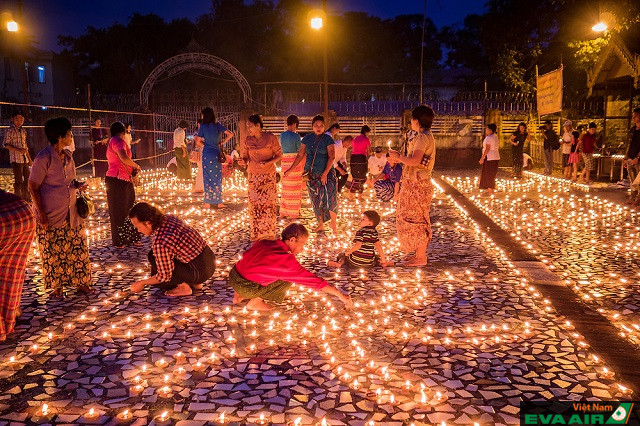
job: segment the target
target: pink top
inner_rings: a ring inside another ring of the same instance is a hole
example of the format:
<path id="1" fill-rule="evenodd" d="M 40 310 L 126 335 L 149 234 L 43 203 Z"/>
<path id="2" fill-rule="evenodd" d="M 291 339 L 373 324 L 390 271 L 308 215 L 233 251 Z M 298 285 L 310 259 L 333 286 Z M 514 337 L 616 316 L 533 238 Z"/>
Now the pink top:
<path id="1" fill-rule="evenodd" d="M 107 177 L 115 177 L 122 180 L 129 181 L 133 168 L 130 166 L 125 166 L 118 156 L 117 151 L 124 149 L 128 157 L 131 158 L 131 149 L 122 138 L 115 136 L 110 139 L 109 141 L 106 155 L 108 163 L 108 170 L 106 174 Z"/>
<path id="2" fill-rule="evenodd" d="M 368 148 L 370 147 L 371 143 L 368 137 L 362 134 L 353 139 L 352 144 L 352 155 L 368 155 Z"/>
<path id="3" fill-rule="evenodd" d="M 306 287 L 318 290 L 328 285 L 328 282 L 312 273 L 303 267 L 289 250 L 288 246 L 282 240 L 261 240 L 254 243 L 243 255 L 241 259 L 235 266 L 236 270 L 241 276 L 247 280 L 255 282 L 263 286 L 267 286 L 278 280 L 282 280 L 305 286 Z"/>

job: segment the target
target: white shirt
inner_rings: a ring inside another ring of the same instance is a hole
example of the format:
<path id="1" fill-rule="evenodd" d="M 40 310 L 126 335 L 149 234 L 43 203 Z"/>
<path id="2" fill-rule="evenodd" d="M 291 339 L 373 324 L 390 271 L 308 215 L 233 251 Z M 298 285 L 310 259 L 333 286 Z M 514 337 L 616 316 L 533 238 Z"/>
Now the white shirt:
<path id="1" fill-rule="evenodd" d="M 573 136 L 571 132 L 565 130 L 562 137 L 563 142 L 562 147 L 562 153 L 565 154 L 570 154 L 571 152 L 571 143 L 573 139 Z"/>
<path id="2" fill-rule="evenodd" d="M 347 163 L 346 156 L 346 150 L 344 149 L 342 140 L 336 140 L 334 143 L 335 155 L 334 162 L 333 164 L 335 168 L 339 162 L 344 165 L 348 164 Z"/>
<path id="3" fill-rule="evenodd" d="M 179 127 L 174 131 L 173 136 L 173 144 L 174 148 L 177 148 L 186 147 L 185 138 L 186 138 L 186 134 L 185 130 Z"/>
<path id="4" fill-rule="evenodd" d="M 500 156 L 498 148 L 499 146 L 499 142 L 498 138 L 496 134 L 492 134 L 487 136 L 486 136 L 483 142 L 483 149 L 485 149 L 487 153 L 486 158 L 487 161 L 499 160 Z"/>
<path id="5" fill-rule="evenodd" d="M 132 138 L 132 137 L 131 133 L 126 133 L 125 131 L 125 134 L 123 136 L 123 140 L 125 141 L 129 148 L 131 148 Z"/>
<path id="6" fill-rule="evenodd" d="M 368 165 L 369 173 L 373 175 L 379 175 L 384 168 L 387 162 L 385 154 L 378 158 L 375 154 L 370 156 L 368 160 Z"/>

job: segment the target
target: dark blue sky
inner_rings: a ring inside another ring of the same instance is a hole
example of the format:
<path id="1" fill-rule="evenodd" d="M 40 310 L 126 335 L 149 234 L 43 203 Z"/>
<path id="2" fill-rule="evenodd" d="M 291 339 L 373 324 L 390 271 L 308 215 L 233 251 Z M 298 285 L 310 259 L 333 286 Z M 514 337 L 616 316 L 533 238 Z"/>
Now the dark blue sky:
<path id="1" fill-rule="evenodd" d="M 57 34 L 80 35 L 87 26 L 105 27 L 117 21 L 124 23 L 133 12 L 148 13 L 155 13 L 169 20 L 183 17 L 194 18 L 209 11 L 211 7 L 211 0 L 58 0 L 23 0 L 25 20 L 40 47 L 47 50 L 58 50 L 57 41 Z M 333 11 L 343 11 L 356 10 L 383 17 L 392 17 L 400 14 L 423 13 L 423 0 L 328 0 L 328 8 Z M 440 27 L 462 21 L 467 14 L 483 12 L 485 0 L 458 0 L 454 2 L 446 0 L 440 0 L 440 7 L 435 0 L 427 0 L 427 15 Z M 3 10 L 14 5 L 14 1 L 0 1 Z M 311 4 L 319 4 L 319 1 L 310 1 Z"/>

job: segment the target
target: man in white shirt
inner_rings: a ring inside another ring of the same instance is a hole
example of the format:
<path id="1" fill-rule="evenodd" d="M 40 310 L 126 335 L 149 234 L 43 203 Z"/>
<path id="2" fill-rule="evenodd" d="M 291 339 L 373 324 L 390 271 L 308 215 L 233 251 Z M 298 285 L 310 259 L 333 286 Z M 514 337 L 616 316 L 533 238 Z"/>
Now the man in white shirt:
<path id="1" fill-rule="evenodd" d="M 369 181 L 368 183 L 371 185 L 377 180 L 381 178 L 383 170 L 387 162 L 386 156 L 383 153 L 383 147 L 375 147 L 375 154 L 369 157 L 368 161 Z"/>

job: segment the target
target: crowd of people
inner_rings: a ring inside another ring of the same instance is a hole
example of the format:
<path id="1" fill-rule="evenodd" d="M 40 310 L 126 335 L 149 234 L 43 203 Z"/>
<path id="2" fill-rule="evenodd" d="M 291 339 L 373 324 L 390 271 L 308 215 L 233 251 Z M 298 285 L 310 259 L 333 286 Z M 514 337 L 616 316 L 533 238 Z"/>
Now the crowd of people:
<path id="1" fill-rule="evenodd" d="M 564 121 L 562 136 L 557 135 L 550 120 L 546 120 L 541 128 L 543 141 L 544 163 L 544 174 L 549 176 L 553 175 L 553 159 L 554 151 L 561 149 L 562 157 L 562 177 L 573 182 L 583 182 L 589 185 L 592 181 L 590 176 L 595 169 L 595 154 L 599 147 L 598 125 L 593 121 L 587 125 L 574 128 L 572 121 L 568 120 Z M 640 208 L 640 166 L 638 161 L 640 157 L 640 108 L 635 108 L 632 113 L 632 125 L 628 133 L 627 146 L 622 165 L 626 169 L 630 187 L 630 195 L 626 203 Z M 500 158 L 497 126 L 493 123 L 489 123 L 485 128 L 485 135 L 480 163 L 482 167 L 479 186 L 482 191 L 481 196 L 489 196 L 495 192 L 495 182 Z M 510 137 L 513 179 L 522 179 L 524 169 L 532 167 L 532 159 L 524 151 L 525 143 L 532 139 L 525 123 L 521 122 Z M 582 161 L 583 167 L 579 173 L 579 166 Z"/>
<path id="2" fill-rule="evenodd" d="M 246 119 L 247 135 L 230 157 L 222 148 L 235 135 L 216 120 L 213 110 L 205 107 L 194 136 L 195 149 L 189 154 L 186 132 L 189 123 L 179 122 L 173 136 L 176 176 L 180 179 L 192 179 L 191 162 L 198 165 L 194 189 L 202 191 L 204 208 L 223 208 L 222 165 L 234 163 L 246 172 L 249 215 L 249 236 L 254 243 L 229 273 L 229 284 L 234 290 L 234 304 L 248 299 L 248 308 L 259 310 L 272 309 L 265 301 L 281 302 L 292 282 L 334 295 L 348 307 L 352 304 L 350 297 L 300 265 L 295 256 L 302 251 L 309 237 L 309 231 L 294 220 L 301 217 L 301 200 L 305 186 L 317 221 L 314 233 L 323 234 L 327 221 L 336 236 L 340 193 L 349 198 L 360 196 L 366 187 L 371 187 L 382 202 L 396 200 L 398 237 L 403 247 L 411 255 L 403 264 L 407 266 L 424 266 L 427 262 L 427 247 L 431 239 L 430 202 L 433 192 L 431 174 L 435 161 L 435 141 L 430 130 L 435 114 L 429 106 L 414 108 L 406 142 L 400 151 L 372 147 L 369 126 L 363 126 L 359 136 L 339 138 L 340 125 L 336 123 L 326 128 L 324 116 L 318 115 L 312 119 L 312 132 L 302 137 L 298 133 L 299 119 L 293 115 L 287 118 L 287 130 L 278 137 L 264 129 L 262 117 L 256 114 Z M 83 294 L 93 293 L 91 266 L 85 224 L 88 210 L 78 207 L 89 185 L 76 180 L 76 166 L 73 159 L 74 141 L 72 123 L 64 117 L 50 119 L 45 123 L 44 132 L 49 144 L 32 160 L 29 154 L 23 113 L 16 110 L 2 144 L 9 149 L 14 173 L 14 195 L 0 190 L 0 244 L 0 274 L 5 284 L 0 290 L 0 341 L 12 331 L 17 318 L 29 247 L 36 234 L 42 263 L 43 284 L 52 297 L 61 297 L 70 287 Z M 131 284 L 133 294 L 149 286 L 160 287 L 168 297 L 187 296 L 213 276 L 216 264 L 214 253 L 197 230 L 146 202 L 137 202 L 135 189 L 141 168 L 134 159 L 133 149 L 140 140 L 133 140 L 130 125 L 114 121 L 107 132 L 96 117 L 90 132 L 95 176 L 104 179 L 113 248 L 142 246 L 142 236 L 152 236 L 151 249 L 147 254 L 152 276 Z M 379 213 L 370 210 L 364 212 L 351 248 L 328 264 L 338 267 L 367 267 L 392 265 L 385 255 L 376 228 L 380 221 Z M 277 216 L 292 220 L 277 239 Z M 282 190 L 278 206 L 278 182 L 280 177 Z M 281 176 L 276 172 L 278 162 L 281 166 Z"/>

